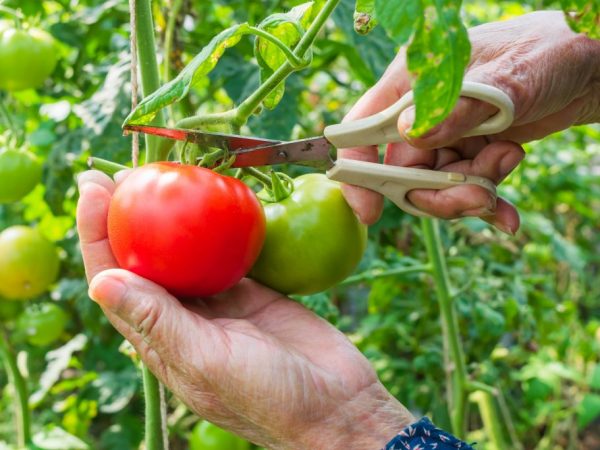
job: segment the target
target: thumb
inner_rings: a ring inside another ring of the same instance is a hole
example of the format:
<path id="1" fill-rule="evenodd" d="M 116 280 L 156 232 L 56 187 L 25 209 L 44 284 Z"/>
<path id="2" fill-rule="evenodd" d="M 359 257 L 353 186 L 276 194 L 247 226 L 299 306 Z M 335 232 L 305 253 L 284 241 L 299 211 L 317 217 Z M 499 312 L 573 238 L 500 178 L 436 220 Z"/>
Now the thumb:
<path id="1" fill-rule="evenodd" d="M 167 366 L 175 367 L 183 361 L 179 353 L 190 348 L 191 342 L 184 342 L 188 339 L 197 339 L 211 326 L 208 321 L 186 309 L 179 301 L 160 286 L 152 282 L 127 271 L 119 269 L 110 269 L 99 273 L 90 281 L 89 296 L 100 305 L 111 323 L 136 349 L 142 359 L 159 378 Z"/>

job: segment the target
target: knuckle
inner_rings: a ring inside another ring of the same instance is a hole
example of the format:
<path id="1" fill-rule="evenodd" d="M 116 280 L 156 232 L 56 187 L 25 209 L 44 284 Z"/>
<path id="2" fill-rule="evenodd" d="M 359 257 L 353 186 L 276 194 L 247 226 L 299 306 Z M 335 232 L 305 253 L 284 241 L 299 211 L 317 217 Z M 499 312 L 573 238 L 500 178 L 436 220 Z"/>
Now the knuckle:
<path id="1" fill-rule="evenodd" d="M 132 324 L 135 331 L 140 334 L 145 341 L 150 342 L 155 336 L 157 328 L 162 316 L 163 309 L 157 306 L 159 303 L 151 301 L 140 301 L 132 314 L 133 324 Z"/>

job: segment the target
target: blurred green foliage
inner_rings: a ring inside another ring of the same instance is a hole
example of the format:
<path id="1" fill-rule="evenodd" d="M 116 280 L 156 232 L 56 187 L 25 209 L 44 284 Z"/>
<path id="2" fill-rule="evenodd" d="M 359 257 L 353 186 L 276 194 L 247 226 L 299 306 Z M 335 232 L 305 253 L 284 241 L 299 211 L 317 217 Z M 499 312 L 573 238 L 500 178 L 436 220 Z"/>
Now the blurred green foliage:
<path id="1" fill-rule="evenodd" d="M 578 127 L 527 146 L 527 159 L 500 189 L 522 212 L 522 229 L 514 239 L 502 235 L 476 219 L 446 223 L 443 232 L 470 374 L 500 391 L 498 401 L 513 419 L 502 423 L 504 432 L 517 438 L 528 449 L 582 448 L 598 426 L 600 410 L 600 135 L 599 126 Z M 89 298 L 75 231 L 76 177 L 90 154 L 128 164 L 131 143 L 122 137 L 120 125 L 130 111 L 129 62 L 128 56 L 129 20 L 126 2 L 111 0 L 7 0 L 4 5 L 21 8 L 27 18 L 49 31 L 58 41 L 61 61 L 45 87 L 2 96 L 21 143 L 44 160 L 44 181 L 20 203 L 0 206 L 0 230 L 14 224 L 33 224 L 61 247 L 62 275 L 50 294 L 36 299 L 57 302 L 72 318 L 59 342 L 48 348 L 37 348 L 15 339 L 21 366 L 27 369 L 36 433 L 51 435 L 60 449 L 138 449 L 142 436 L 142 405 L 139 374 L 131 362 L 129 349 Z M 381 221 L 370 229 L 369 249 L 356 275 L 330 292 L 299 299 L 345 331 L 371 361 L 388 389 L 417 414 L 430 414 L 439 425 L 447 428 L 444 357 L 437 303 L 429 276 L 418 269 L 427 261 L 418 220 L 387 204 Z M 383 72 L 397 48 L 380 27 L 363 37 L 353 31 L 354 1 L 344 0 L 317 42 L 311 67 L 289 78 L 284 97 L 276 108 L 252 117 L 244 133 L 287 139 L 314 135 L 337 120 Z M 286 10 L 303 1 L 185 0 L 175 28 L 170 73 L 177 74 L 215 34 L 239 21 L 258 25 L 269 14 Z M 252 60 L 253 41 L 247 38 L 226 52 L 213 72 L 196 85 L 191 96 L 173 108 L 180 118 L 195 112 L 220 112 L 242 100 L 259 85 L 259 70 Z M 541 1 L 527 2 L 472 0 L 465 4 L 464 16 L 469 25 L 510 17 L 550 5 Z M 188 434 L 198 419 L 173 397 L 169 399 L 169 424 L 173 449 L 186 448 Z M 0 449 L 9 445 L 15 433 L 5 373 L 0 372 Z M 163 42 L 171 3 L 166 0 L 154 2 L 157 36 Z M 487 439 L 475 406 L 469 413 L 470 438 L 486 449 Z M 8 124 L 0 123 L 0 134 L 7 135 Z"/>

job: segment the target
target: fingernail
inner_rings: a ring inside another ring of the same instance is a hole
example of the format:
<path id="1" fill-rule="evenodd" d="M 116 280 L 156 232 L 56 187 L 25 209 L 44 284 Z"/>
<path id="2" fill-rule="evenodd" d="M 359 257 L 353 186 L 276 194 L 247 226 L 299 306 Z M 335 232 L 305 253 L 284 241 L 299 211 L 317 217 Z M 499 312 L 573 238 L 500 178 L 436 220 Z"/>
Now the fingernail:
<path id="1" fill-rule="evenodd" d="M 127 286 L 121 281 L 116 278 L 100 274 L 95 277 L 92 280 L 89 287 L 88 293 L 91 299 L 98 303 L 103 307 L 114 310 L 124 296 L 127 290 Z"/>
<path id="2" fill-rule="evenodd" d="M 503 232 L 503 233 L 507 234 L 511 236 L 515 236 L 516 235 L 516 231 L 511 229 L 510 227 L 504 224 L 495 224 L 496 228 Z"/>
<path id="3" fill-rule="evenodd" d="M 411 128 L 415 120 L 415 107 L 411 106 L 402 112 L 400 116 L 398 121 L 398 125 L 399 129 L 406 132 Z"/>

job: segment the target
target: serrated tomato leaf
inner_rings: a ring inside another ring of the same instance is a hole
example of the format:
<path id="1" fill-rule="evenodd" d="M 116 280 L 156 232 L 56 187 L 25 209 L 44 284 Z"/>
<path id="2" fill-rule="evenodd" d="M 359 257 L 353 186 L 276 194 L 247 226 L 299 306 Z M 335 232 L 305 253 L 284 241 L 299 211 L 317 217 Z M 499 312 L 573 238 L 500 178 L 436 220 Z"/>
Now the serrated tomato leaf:
<path id="1" fill-rule="evenodd" d="M 464 74 L 470 58 L 470 43 L 467 31 L 460 18 L 460 1 L 444 0 L 422 0 L 424 7 L 423 19 L 412 40 L 407 53 L 409 71 L 416 77 L 413 85 L 416 108 L 416 117 L 410 132 L 412 136 L 420 136 L 441 122 L 450 114 L 460 95 Z"/>
<path id="2" fill-rule="evenodd" d="M 356 0 L 356 3 L 354 15 L 354 28 L 357 33 L 365 35 L 369 33 L 377 24 L 377 20 L 375 16 L 375 0 Z"/>
<path id="3" fill-rule="evenodd" d="M 233 26 L 223 31 L 213 38 L 191 62 L 180 72 L 178 76 L 142 100 L 126 119 L 124 124 L 147 124 L 151 122 L 159 110 L 185 97 L 192 86 L 213 69 L 226 49 L 238 43 L 242 36 L 251 32 L 248 23 Z"/>
<path id="4" fill-rule="evenodd" d="M 378 19 L 390 37 L 396 42 L 401 45 L 406 44 L 419 26 L 422 26 L 423 16 L 423 5 L 421 0 L 412 1 L 398 0 L 375 0 L 375 9 Z"/>

